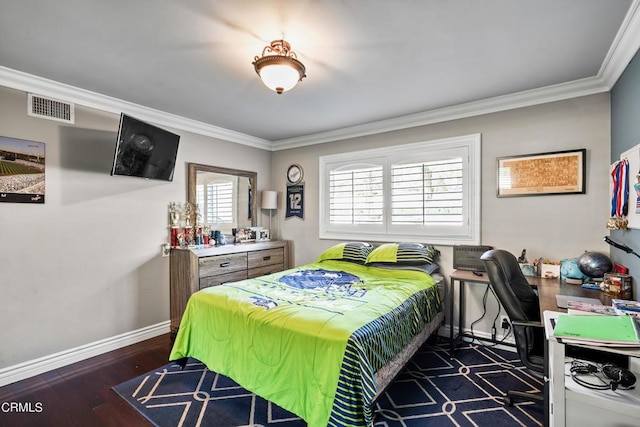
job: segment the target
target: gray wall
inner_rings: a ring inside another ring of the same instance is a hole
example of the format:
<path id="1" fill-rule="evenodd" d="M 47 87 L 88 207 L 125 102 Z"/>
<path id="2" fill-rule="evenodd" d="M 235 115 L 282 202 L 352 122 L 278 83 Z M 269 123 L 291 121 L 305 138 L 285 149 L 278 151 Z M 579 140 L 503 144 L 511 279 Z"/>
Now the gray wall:
<path id="1" fill-rule="evenodd" d="M 611 163 L 619 159 L 621 154 L 640 143 L 640 63 L 639 54 L 637 53 L 629 64 L 612 90 L 611 95 Z M 627 230 L 616 230 L 611 232 L 611 237 L 617 242 L 625 244 L 640 254 L 640 230 L 631 229 Z M 640 259 L 631 254 L 627 254 L 621 250 L 611 247 L 611 256 L 613 260 L 628 267 L 631 275 L 637 275 L 640 270 Z M 634 280 L 634 299 L 639 300 L 639 287 L 638 282 Z M 635 183 L 635 175 L 640 172 L 629 170 L 630 183 Z M 635 206 L 629 206 L 630 211 Z"/>
<path id="2" fill-rule="evenodd" d="M 274 219 L 277 236 L 293 241 L 295 265 L 307 263 L 336 241 L 318 240 L 318 156 L 480 132 L 483 140 L 482 243 L 518 252 L 526 247 L 531 258 L 543 256 L 554 259 L 576 256 L 585 250 L 609 250 L 602 241 L 608 208 L 608 170 L 611 147 L 609 137 L 609 94 L 603 94 L 416 128 L 273 153 L 181 131 L 173 130 L 182 136 L 173 183 L 109 176 L 119 116 L 78 106 L 75 126 L 26 116 L 26 93 L 0 87 L 0 135 L 45 142 L 46 146 L 46 203 L 42 205 L 0 203 L 0 234 L 3 244 L 0 248 L 0 321 L 3 325 L 0 369 L 162 322 L 169 319 L 168 258 L 160 258 L 160 244 L 167 240 L 167 203 L 186 198 L 186 162 L 193 162 L 258 171 L 258 188 L 279 190 L 279 209 Z M 495 192 L 495 157 L 566 149 L 588 148 L 587 194 L 496 199 Z M 305 219 L 284 219 L 285 172 L 290 163 L 300 163 L 305 171 Z M 477 287 L 468 295 L 468 320 L 473 321 L 481 311 L 482 287 Z M 440 247 L 442 269 L 446 275 L 452 271 L 452 247 Z M 498 310 L 490 297 L 489 318 Z M 476 329 L 489 331 L 489 323 L 479 323 Z"/>
<path id="3" fill-rule="evenodd" d="M 72 125 L 26 116 L 27 94 L 0 86 L 0 135 L 46 143 L 46 203 L 42 205 L 0 203 L 0 322 L 3 326 L 0 338 L 0 369 L 9 366 L 163 322 L 169 320 L 169 258 L 160 257 L 160 245 L 168 240 L 168 202 L 186 200 L 186 162 L 192 162 L 257 171 L 259 190 L 270 187 L 271 152 L 175 130 L 181 137 L 176 171 L 172 183 L 110 175 L 119 116 L 82 107 L 76 107 L 76 124 Z"/>
<path id="4" fill-rule="evenodd" d="M 482 133 L 482 216 L 481 223 L 482 243 L 509 250 L 517 254 L 526 247 L 530 260 L 541 257 L 557 260 L 578 256 L 585 250 L 608 251 L 608 247 L 602 240 L 608 213 L 608 180 L 610 141 L 609 136 L 610 122 L 609 93 L 580 98 L 404 130 L 312 146 L 273 152 L 272 182 L 280 194 L 278 215 L 282 237 L 294 241 L 294 263 L 298 265 L 313 261 L 323 250 L 337 242 L 318 239 L 318 158 L 323 155 L 477 133 Z M 496 198 L 496 157 L 580 148 L 587 148 L 587 192 L 583 195 L 564 195 L 506 198 Z M 298 163 L 304 167 L 305 195 L 305 219 L 284 219 L 285 207 L 283 197 L 286 187 L 285 171 L 291 163 Z M 467 301 L 468 322 L 475 320 L 482 311 L 481 303 L 484 286 L 475 286 Z M 441 266 L 447 276 L 452 270 L 452 247 L 441 246 Z M 498 308 L 490 296 L 488 317 L 492 320 Z M 482 322 L 475 328 L 489 332 L 490 323 Z"/>

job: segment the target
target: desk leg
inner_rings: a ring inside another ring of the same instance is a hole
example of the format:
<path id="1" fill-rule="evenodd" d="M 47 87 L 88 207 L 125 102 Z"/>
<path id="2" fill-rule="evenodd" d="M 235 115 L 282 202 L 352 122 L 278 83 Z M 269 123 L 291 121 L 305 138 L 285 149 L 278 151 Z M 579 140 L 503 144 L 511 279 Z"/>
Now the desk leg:
<path id="1" fill-rule="evenodd" d="M 450 318 L 449 322 L 450 332 L 450 357 L 453 358 L 455 349 L 462 336 L 463 331 L 464 317 L 465 310 L 464 309 L 464 281 L 459 280 L 459 296 L 458 319 L 458 330 L 457 334 L 454 334 L 454 317 L 455 279 L 451 279 L 451 293 L 449 301 L 449 308 Z"/>
<path id="2" fill-rule="evenodd" d="M 459 289 L 459 308 L 458 333 L 458 337 L 456 341 L 457 346 L 457 342 L 461 340 L 464 332 L 465 312 L 466 312 L 465 307 L 466 302 L 465 301 L 465 282 L 460 280 Z"/>
<path id="3" fill-rule="evenodd" d="M 449 320 L 450 336 L 450 349 L 449 351 L 451 359 L 453 356 L 455 347 L 454 338 L 454 324 L 453 320 L 454 314 L 454 305 L 453 300 L 454 302 L 455 286 L 455 279 L 451 279 L 450 284 L 449 303 L 449 317 L 448 322 Z"/>
<path id="4" fill-rule="evenodd" d="M 551 421 L 550 406 L 550 389 L 551 385 L 547 379 L 550 378 L 549 359 L 550 359 L 549 354 L 550 354 L 549 343 L 545 336 L 544 345 L 544 372 L 543 385 L 544 407 L 544 418 L 543 418 L 545 427 L 552 425 Z"/>
<path id="5" fill-rule="evenodd" d="M 565 392 L 565 345 L 553 339 L 547 341 L 548 375 L 549 380 L 548 387 L 548 401 L 544 402 L 548 405 L 549 419 L 549 427 L 564 427 L 566 422 L 566 409 L 565 405 L 566 399 Z"/>

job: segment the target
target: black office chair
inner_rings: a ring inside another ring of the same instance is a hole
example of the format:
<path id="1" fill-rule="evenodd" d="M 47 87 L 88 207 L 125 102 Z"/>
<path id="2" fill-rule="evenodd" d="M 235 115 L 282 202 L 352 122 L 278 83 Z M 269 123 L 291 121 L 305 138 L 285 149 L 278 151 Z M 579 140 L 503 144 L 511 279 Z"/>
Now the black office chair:
<path id="1" fill-rule="evenodd" d="M 525 278 L 514 255 L 505 250 L 495 249 L 486 252 L 481 256 L 490 284 L 507 314 L 511 323 L 519 358 L 527 369 L 539 379 L 544 380 L 544 326 L 540 318 L 538 297 Z M 513 406 L 513 397 L 519 397 L 531 400 L 543 400 L 543 395 L 514 391 L 508 391 L 504 402 L 509 406 Z"/>

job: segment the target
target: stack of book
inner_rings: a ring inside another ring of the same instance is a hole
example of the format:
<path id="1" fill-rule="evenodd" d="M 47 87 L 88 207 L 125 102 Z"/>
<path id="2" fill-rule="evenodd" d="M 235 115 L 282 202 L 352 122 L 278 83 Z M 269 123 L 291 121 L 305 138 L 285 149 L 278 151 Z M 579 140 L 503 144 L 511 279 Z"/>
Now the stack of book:
<path id="1" fill-rule="evenodd" d="M 560 314 L 554 327 L 554 336 L 563 339 L 564 342 L 600 346 L 623 347 L 640 347 L 640 326 L 638 323 L 638 318 L 631 316 L 591 316 L 564 314 Z"/>
<path id="2" fill-rule="evenodd" d="M 612 299 L 612 306 L 615 310 L 617 314 L 624 314 L 631 315 L 635 317 L 640 317 L 640 302 L 628 300 Z"/>

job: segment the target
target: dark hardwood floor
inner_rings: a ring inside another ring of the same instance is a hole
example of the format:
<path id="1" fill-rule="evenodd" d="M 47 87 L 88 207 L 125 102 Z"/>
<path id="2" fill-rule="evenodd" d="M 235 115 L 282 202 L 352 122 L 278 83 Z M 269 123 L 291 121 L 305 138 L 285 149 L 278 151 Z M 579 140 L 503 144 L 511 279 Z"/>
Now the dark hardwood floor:
<path id="1" fill-rule="evenodd" d="M 149 422 L 140 415 L 119 397 L 110 387 L 167 364 L 172 342 L 169 334 L 161 336 L 98 356 L 15 383 L 0 387 L 0 426 L 93 426 L 150 426 Z M 17 405 L 24 412 L 11 411 L 12 405 L 15 411 Z"/>

